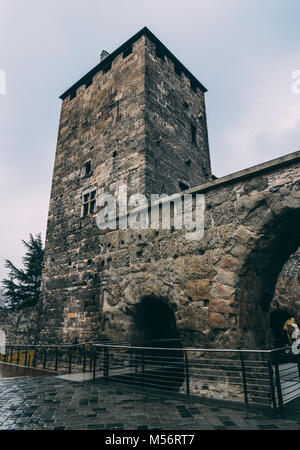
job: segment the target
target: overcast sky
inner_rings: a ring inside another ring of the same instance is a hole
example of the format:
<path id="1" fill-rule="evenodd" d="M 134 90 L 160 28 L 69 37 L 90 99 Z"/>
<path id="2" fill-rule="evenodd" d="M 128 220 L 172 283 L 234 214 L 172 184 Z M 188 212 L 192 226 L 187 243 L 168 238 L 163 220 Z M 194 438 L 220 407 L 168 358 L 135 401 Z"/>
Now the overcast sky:
<path id="1" fill-rule="evenodd" d="M 97 64 L 102 48 L 111 52 L 146 25 L 208 89 L 206 97 L 211 154 L 213 173 L 218 177 L 300 149 L 300 96 L 292 93 L 292 72 L 300 68 L 300 0 L 117 0 L 0 0 L 0 70 L 6 74 L 6 95 L 0 95 L 0 148 L 1 184 L 0 207 L 1 214 L 0 233 L 0 279 L 5 275 L 4 259 L 9 258 L 18 265 L 24 252 L 20 239 L 27 239 L 29 234 L 41 232 L 44 240 L 45 234 L 61 101 L 58 96 Z"/>

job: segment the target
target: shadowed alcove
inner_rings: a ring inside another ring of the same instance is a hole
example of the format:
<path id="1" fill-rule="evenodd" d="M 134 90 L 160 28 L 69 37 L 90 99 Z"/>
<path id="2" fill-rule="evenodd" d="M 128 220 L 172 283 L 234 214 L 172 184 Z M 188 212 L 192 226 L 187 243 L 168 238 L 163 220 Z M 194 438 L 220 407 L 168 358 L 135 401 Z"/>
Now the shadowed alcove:
<path id="1" fill-rule="evenodd" d="M 279 312 L 270 318 L 270 308 L 279 275 L 284 265 L 298 248 L 300 243 L 300 234 L 299 230 L 300 216 L 300 210 L 286 208 L 265 225 L 251 252 L 248 257 L 241 276 L 238 288 L 238 299 L 240 307 L 240 325 L 242 333 L 243 345 L 248 348 L 270 348 L 274 346 L 273 337 L 275 327 L 281 327 L 282 323 L 288 312 L 284 314 Z"/>
<path id="2" fill-rule="evenodd" d="M 136 305 L 134 313 L 134 341 L 154 344 L 160 340 L 171 343 L 179 340 L 174 313 L 172 309 L 165 298 L 152 295 L 143 297 L 140 302 Z"/>
<path id="3" fill-rule="evenodd" d="M 133 343 L 144 348 L 136 351 L 135 359 L 140 363 L 142 358 L 143 365 L 145 366 L 144 378 L 144 384 L 149 387 L 169 390 L 174 391 L 178 391 L 185 378 L 184 369 L 184 354 L 181 348 L 181 341 L 177 330 L 174 312 L 166 298 L 151 295 L 143 297 L 139 303 L 135 307 L 133 315 L 134 322 Z"/>

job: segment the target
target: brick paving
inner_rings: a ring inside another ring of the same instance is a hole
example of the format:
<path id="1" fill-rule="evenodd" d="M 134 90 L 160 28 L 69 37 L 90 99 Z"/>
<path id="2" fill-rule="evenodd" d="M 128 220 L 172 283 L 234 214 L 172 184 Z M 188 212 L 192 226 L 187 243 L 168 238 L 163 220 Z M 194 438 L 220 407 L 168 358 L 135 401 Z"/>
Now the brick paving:
<path id="1" fill-rule="evenodd" d="M 111 384 L 105 385 L 98 381 L 75 382 L 60 379 L 54 376 L 43 377 L 4 379 L 0 380 L 0 430 L 40 430 L 44 429 L 57 430 L 156 430 L 298 430 L 300 426 L 300 415 L 297 407 L 284 413 L 248 411 L 214 406 L 193 401 L 183 398 L 152 394 L 121 387 Z"/>

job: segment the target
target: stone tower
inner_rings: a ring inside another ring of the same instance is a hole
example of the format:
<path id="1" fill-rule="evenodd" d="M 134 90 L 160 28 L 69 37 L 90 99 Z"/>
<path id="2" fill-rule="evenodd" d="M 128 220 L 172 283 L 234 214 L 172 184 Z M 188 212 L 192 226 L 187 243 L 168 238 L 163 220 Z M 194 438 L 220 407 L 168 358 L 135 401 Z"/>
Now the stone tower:
<path id="1" fill-rule="evenodd" d="M 62 105 L 48 219 L 42 290 L 43 311 L 42 324 L 44 339 L 48 341 L 80 341 L 96 337 L 101 315 L 101 304 L 99 300 L 101 279 L 101 236 L 95 222 L 96 198 L 101 193 L 115 193 L 120 185 L 127 185 L 128 193 L 157 194 L 170 194 L 206 183 L 210 179 L 211 171 L 204 94 L 207 90 L 147 28 L 144 28 L 111 54 L 102 55 L 100 63 L 89 72 L 61 96 Z"/>

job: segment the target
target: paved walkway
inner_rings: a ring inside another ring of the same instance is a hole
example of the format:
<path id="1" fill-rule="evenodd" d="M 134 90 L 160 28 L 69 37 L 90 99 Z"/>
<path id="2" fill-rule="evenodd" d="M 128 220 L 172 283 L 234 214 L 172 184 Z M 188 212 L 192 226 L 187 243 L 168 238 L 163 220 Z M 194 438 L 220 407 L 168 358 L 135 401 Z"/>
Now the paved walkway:
<path id="1" fill-rule="evenodd" d="M 7 379 L 0 380 L 0 430 L 9 430 L 74 429 L 78 430 L 91 429 L 107 429 L 142 430 L 146 429 L 175 430 L 260 430 L 283 429 L 296 430 L 300 428 L 300 418 L 299 409 L 275 416 L 273 412 L 269 414 L 258 412 L 231 409 L 198 403 L 182 398 L 138 392 L 112 385 L 104 385 L 98 381 L 87 381 L 79 382 L 62 379 L 54 376 Z"/>

